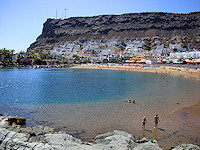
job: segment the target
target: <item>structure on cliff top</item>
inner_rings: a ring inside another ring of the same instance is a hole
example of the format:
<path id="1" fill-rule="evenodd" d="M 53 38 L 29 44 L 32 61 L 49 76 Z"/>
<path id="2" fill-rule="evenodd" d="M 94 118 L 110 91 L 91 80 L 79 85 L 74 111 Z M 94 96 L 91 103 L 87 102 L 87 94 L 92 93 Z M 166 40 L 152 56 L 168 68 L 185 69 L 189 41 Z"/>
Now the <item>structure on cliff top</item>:
<path id="1" fill-rule="evenodd" d="M 50 50 L 54 48 L 53 47 L 65 42 L 68 41 L 107 41 L 115 39 L 120 41 L 130 39 L 128 40 L 133 40 L 137 39 L 142 40 L 146 40 L 150 41 L 155 39 L 155 38 L 160 40 L 164 43 L 175 42 L 180 42 L 185 43 L 188 47 L 193 48 L 200 48 L 200 12 L 196 12 L 187 14 L 159 13 L 153 12 L 151 13 L 132 13 L 120 15 L 104 15 L 89 17 L 74 17 L 62 20 L 60 19 L 47 19 L 43 26 L 43 30 L 41 35 L 37 38 L 35 42 L 31 44 L 27 50 L 29 51 L 38 52 L 46 50 Z"/>

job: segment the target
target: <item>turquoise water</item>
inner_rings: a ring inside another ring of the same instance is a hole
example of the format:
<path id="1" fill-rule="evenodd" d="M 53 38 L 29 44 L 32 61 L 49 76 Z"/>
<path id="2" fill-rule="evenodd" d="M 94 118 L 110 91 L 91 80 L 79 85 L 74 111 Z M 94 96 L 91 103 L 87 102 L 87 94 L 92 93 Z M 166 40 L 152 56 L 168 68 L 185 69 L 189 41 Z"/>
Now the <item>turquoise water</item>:
<path id="1" fill-rule="evenodd" d="M 80 103 L 84 103 L 115 100 L 126 99 L 139 98 L 141 93 L 146 94 L 144 92 L 148 87 L 157 86 L 159 87 L 161 85 L 156 85 L 155 81 L 149 80 L 152 75 L 146 76 L 139 73 L 123 72 L 118 71 L 96 70 L 67 69 L 48 69 L 44 70 L 40 69 L 36 70 L 32 69 L 12 69 L 0 69 L 0 93 L 2 104 L 7 105 L 36 105 L 57 104 Z"/>
<path id="2" fill-rule="evenodd" d="M 15 115 L 27 118 L 27 126 L 40 125 L 49 125 L 61 129 L 65 129 L 72 134 L 76 132 L 84 130 L 86 135 L 84 136 L 93 136 L 99 131 L 119 128 L 125 130 L 131 129 L 133 126 L 130 121 L 131 119 L 140 120 L 144 114 L 153 115 L 158 112 L 164 115 L 176 109 L 199 101 L 199 96 L 200 82 L 183 78 L 158 74 L 119 71 L 105 70 L 75 69 L 34 69 L 0 68 L 0 113 L 7 115 Z M 129 105 L 123 101 L 135 99 L 136 101 L 136 105 Z M 126 115 L 134 113 L 134 116 Z"/>
<path id="3" fill-rule="evenodd" d="M 21 69 L 11 68 L 9 69 L 0 69 L 0 89 L 1 105 L 35 105 L 58 104 L 80 103 L 84 103 L 106 101 L 118 100 L 139 99 L 152 99 L 162 101 L 162 97 L 168 97 L 179 96 L 184 97 L 188 95 L 187 91 L 194 90 L 194 95 L 196 90 L 200 87 L 199 82 L 191 81 L 176 77 L 166 76 L 151 74 L 118 71 L 102 70 L 73 69 Z"/>

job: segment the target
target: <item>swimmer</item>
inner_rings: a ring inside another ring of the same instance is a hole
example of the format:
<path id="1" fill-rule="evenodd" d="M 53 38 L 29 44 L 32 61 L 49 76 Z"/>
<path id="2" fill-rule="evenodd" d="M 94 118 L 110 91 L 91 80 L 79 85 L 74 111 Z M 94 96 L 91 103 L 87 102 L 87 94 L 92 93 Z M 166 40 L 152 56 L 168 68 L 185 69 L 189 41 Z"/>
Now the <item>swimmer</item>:
<path id="1" fill-rule="evenodd" d="M 124 101 L 130 103 L 131 103 L 131 100 L 127 100 L 129 101 Z"/>
<path id="2" fill-rule="evenodd" d="M 133 104 L 135 104 L 135 100 L 133 100 Z"/>
<path id="3" fill-rule="evenodd" d="M 147 122 L 146 116 L 144 116 L 142 120 L 142 129 L 145 129 L 145 125 Z"/>

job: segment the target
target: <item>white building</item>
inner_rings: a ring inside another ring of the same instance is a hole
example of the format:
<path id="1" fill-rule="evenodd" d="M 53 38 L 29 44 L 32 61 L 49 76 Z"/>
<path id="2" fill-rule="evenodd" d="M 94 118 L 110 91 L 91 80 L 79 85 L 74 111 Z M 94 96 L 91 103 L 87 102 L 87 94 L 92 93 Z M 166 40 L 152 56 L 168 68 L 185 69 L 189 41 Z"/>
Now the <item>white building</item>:
<path id="1" fill-rule="evenodd" d="M 200 51 L 193 51 L 191 52 L 182 52 L 170 53 L 170 58 L 173 59 L 183 59 L 181 58 L 185 59 L 189 58 L 200 59 Z"/>
<path id="2" fill-rule="evenodd" d="M 109 61 L 113 59 L 117 59 L 118 58 L 118 54 L 116 53 L 112 50 L 104 50 L 100 53 L 99 58 L 101 61 L 105 60 L 105 59 Z"/>
<path id="3" fill-rule="evenodd" d="M 172 49 L 181 49 L 181 45 L 175 44 L 169 44 L 169 48 Z"/>

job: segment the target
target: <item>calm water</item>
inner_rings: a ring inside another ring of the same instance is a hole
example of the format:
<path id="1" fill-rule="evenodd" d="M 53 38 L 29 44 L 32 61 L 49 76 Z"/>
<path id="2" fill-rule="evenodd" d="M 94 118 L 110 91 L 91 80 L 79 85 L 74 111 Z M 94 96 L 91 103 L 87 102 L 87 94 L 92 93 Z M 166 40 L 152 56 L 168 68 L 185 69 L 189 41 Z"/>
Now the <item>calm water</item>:
<path id="1" fill-rule="evenodd" d="M 78 69 L 25 69 L 10 68 L 6 69 L 0 69 L 0 113 L 7 115 L 16 115 L 27 118 L 27 126 L 40 125 L 50 125 L 59 129 L 64 129 L 73 134 L 79 132 L 86 136 L 93 136 L 101 131 L 103 132 L 110 129 L 118 129 L 129 130 L 129 128 L 133 128 L 132 123 L 134 119 L 137 120 L 141 118 L 144 114 L 149 115 L 159 112 L 159 114 L 164 115 L 178 108 L 197 102 L 200 95 L 199 91 L 200 87 L 200 82 L 182 78 L 157 74 L 129 72 L 122 71 L 100 70 Z M 136 105 L 131 105 L 123 101 L 134 98 L 136 101 Z M 129 113 L 131 113 L 131 124 L 130 122 L 130 118 Z"/>
<path id="2" fill-rule="evenodd" d="M 82 103 L 97 102 L 117 100 L 137 99 L 146 100 L 150 100 L 162 102 L 162 98 L 166 96 L 174 98 L 179 97 L 188 97 L 188 91 L 193 91 L 194 95 L 198 90 L 200 86 L 199 82 L 187 80 L 178 77 L 166 76 L 151 74 L 118 71 L 102 70 L 94 70 L 72 69 L 44 69 L 46 70 L 38 69 L 15 69 L 0 69 L 0 89 L 1 105 L 37 105 L 60 104 Z"/>

